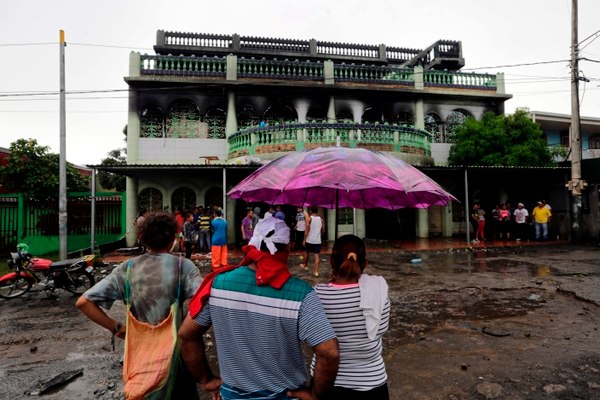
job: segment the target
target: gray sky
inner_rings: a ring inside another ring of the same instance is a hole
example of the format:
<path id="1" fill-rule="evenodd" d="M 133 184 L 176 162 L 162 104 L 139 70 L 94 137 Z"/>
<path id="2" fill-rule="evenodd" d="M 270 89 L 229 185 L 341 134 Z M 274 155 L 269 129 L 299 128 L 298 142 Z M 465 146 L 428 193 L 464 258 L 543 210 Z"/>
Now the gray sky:
<path id="1" fill-rule="evenodd" d="M 211 1 L 111 0 L 17 0 L 0 0 L 0 147 L 7 147 L 18 138 L 34 138 L 58 154 L 59 148 L 58 95 L 34 96 L 30 93 L 57 92 L 59 85 L 59 30 L 64 29 L 66 37 L 66 91 L 105 90 L 109 92 L 67 95 L 67 160 L 78 165 L 98 164 L 110 150 L 124 146 L 122 130 L 126 124 L 127 100 L 123 77 L 128 74 L 128 52 L 152 53 L 157 29 L 187 32 L 233 34 L 371 44 L 418 48 L 424 48 L 439 39 L 461 40 L 466 64 L 465 69 L 491 67 L 476 72 L 505 72 L 507 92 L 515 97 L 506 103 L 507 112 L 512 113 L 518 106 L 540 111 L 570 114 L 570 40 L 571 0 L 453 0 L 334 0 Z M 580 85 L 581 115 L 600 118 L 600 39 L 587 41 L 580 55 L 594 61 L 580 61 L 580 69 L 591 82 Z M 600 30 L 598 0 L 579 0 L 579 41 Z M 508 65 L 557 61 L 567 61 L 529 66 L 504 67 Z M 14 93 L 27 94 L 23 96 L 7 96 Z"/>

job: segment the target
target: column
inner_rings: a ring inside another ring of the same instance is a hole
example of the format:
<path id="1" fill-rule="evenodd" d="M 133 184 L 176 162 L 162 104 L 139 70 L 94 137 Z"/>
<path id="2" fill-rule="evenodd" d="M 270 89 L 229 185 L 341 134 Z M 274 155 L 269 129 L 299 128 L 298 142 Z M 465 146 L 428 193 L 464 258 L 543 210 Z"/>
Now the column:
<path id="1" fill-rule="evenodd" d="M 298 119 L 298 123 L 302 124 L 306 123 L 306 116 L 308 112 L 310 104 L 308 100 L 302 99 L 296 102 L 295 107 L 297 114 Z M 307 137 L 307 129 L 297 129 L 297 138 L 296 151 L 303 151 L 304 147 Z"/>
<path id="2" fill-rule="evenodd" d="M 335 241 L 335 226 L 337 218 L 336 213 L 337 215 L 336 209 L 327 209 L 326 212 L 326 218 L 327 224 L 326 222 L 327 240 L 330 241 Z"/>
<path id="3" fill-rule="evenodd" d="M 429 231 L 428 227 L 429 223 L 428 218 L 428 209 L 417 209 L 416 222 L 416 238 L 429 238 Z"/>
<path id="4" fill-rule="evenodd" d="M 128 107 L 127 138 L 127 164 L 134 164 L 138 162 L 139 156 L 139 140 L 141 133 L 141 122 L 137 104 L 138 104 L 138 92 L 132 89 L 129 94 Z M 134 77 L 140 75 L 140 53 L 131 52 L 130 55 L 129 75 Z"/>
<path id="5" fill-rule="evenodd" d="M 125 217 L 126 225 L 126 236 L 127 246 L 130 247 L 134 246 L 136 242 L 137 236 L 134 223 L 138 212 L 138 178 L 132 177 L 126 177 L 126 219 Z"/>
<path id="6" fill-rule="evenodd" d="M 236 111 L 235 94 L 232 90 L 227 93 L 227 109 L 226 124 L 225 128 L 226 138 L 228 138 L 234 133 L 238 131 L 237 118 Z"/>
<path id="7" fill-rule="evenodd" d="M 443 213 L 442 220 L 442 237 L 452 237 L 453 233 L 453 215 L 452 203 L 450 202 L 447 206 L 443 207 L 442 212 Z"/>
<path id="8" fill-rule="evenodd" d="M 356 209 L 356 214 L 355 212 L 356 219 L 354 222 L 356 225 L 356 236 L 357 236 L 364 239 L 366 236 L 366 217 L 365 219 L 366 211 L 363 209 Z"/>

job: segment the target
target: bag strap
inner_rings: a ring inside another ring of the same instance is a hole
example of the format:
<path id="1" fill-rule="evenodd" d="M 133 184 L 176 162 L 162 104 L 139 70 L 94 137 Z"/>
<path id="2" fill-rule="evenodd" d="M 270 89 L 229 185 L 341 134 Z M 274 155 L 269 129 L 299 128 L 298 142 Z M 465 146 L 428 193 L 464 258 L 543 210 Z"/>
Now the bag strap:
<path id="1" fill-rule="evenodd" d="M 183 256 L 181 255 L 179 256 L 178 271 L 178 279 L 177 296 L 177 300 L 180 305 L 182 303 L 181 296 L 181 289 L 182 283 L 181 285 L 182 266 Z"/>
<path id="2" fill-rule="evenodd" d="M 126 274 L 125 289 L 125 306 L 130 305 L 130 297 L 131 293 L 130 284 L 130 273 L 131 267 L 133 263 L 133 258 L 132 258 L 128 261 Z"/>

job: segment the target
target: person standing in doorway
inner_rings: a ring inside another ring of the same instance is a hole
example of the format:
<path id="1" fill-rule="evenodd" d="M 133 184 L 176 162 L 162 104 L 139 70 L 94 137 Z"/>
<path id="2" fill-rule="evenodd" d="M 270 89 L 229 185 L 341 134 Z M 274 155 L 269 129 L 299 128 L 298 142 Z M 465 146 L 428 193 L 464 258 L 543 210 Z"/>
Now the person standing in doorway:
<path id="1" fill-rule="evenodd" d="M 204 211 L 199 218 L 199 237 L 198 242 L 199 252 L 203 253 L 207 253 L 211 251 L 211 223 L 212 217 L 211 208 L 207 207 Z"/>
<path id="2" fill-rule="evenodd" d="M 253 218 L 254 214 L 253 210 L 248 208 L 246 217 L 242 220 L 241 229 L 243 245 L 247 245 L 253 235 L 254 229 L 254 220 Z"/>
<path id="3" fill-rule="evenodd" d="M 319 275 L 321 240 L 321 236 L 325 231 L 324 223 L 321 217 L 317 215 L 318 209 L 317 207 L 310 207 L 310 213 L 306 219 L 305 237 L 303 243 L 306 249 L 305 259 L 306 265 L 301 265 L 305 270 L 309 270 L 309 255 L 314 253 L 315 267 L 313 276 L 318 277 Z"/>
<path id="4" fill-rule="evenodd" d="M 227 221 L 222 216 L 222 210 L 218 208 L 215 212 L 215 218 L 212 220 L 211 225 L 213 231 L 212 238 L 212 245 L 211 249 L 212 257 L 212 269 L 215 270 L 227 266 L 228 259 L 227 240 Z"/>

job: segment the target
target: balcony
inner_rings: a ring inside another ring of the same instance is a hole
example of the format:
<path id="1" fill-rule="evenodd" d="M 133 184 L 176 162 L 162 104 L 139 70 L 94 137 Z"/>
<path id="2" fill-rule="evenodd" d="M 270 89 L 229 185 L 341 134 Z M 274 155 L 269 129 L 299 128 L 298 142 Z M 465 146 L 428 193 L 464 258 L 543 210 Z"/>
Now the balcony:
<path id="1" fill-rule="evenodd" d="M 256 155 L 264 155 L 283 152 L 298 151 L 320 147 L 329 147 L 338 145 L 345 147 L 363 147 L 375 150 L 408 154 L 431 157 L 431 136 L 428 132 L 404 125 L 369 123 L 360 124 L 356 123 L 336 123 L 318 122 L 304 123 L 290 122 L 288 123 L 249 127 L 238 131 L 228 138 L 228 158 L 233 159 L 238 157 Z"/>
<path id="2" fill-rule="evenodd" d="M 157 76 L 177 78 L 186 77 L 195 77 L 207 80 L 217 80 L 225 83 L 232 81 L 265 82 L 273 85 L 278 81 L 287 82 L 294 81 L 311 83 L 315 85 L 348 85 L 365 84 L 375 88 L 379 87 L 426 90 L 432 89 L 475 90 L 503 94 L 503 88 L 498 87 L 496 75 L 430 70 L 424 70 L 420 67 L 405 67 L 394 65 L 370 65 L 340 62 L 300 60 L 234 57 L 222 56 L 206 56 L 140 55 L 135 53 L 137 58 L 134 62 L 139 66 L 139 76 L 152 78 Z"/>

